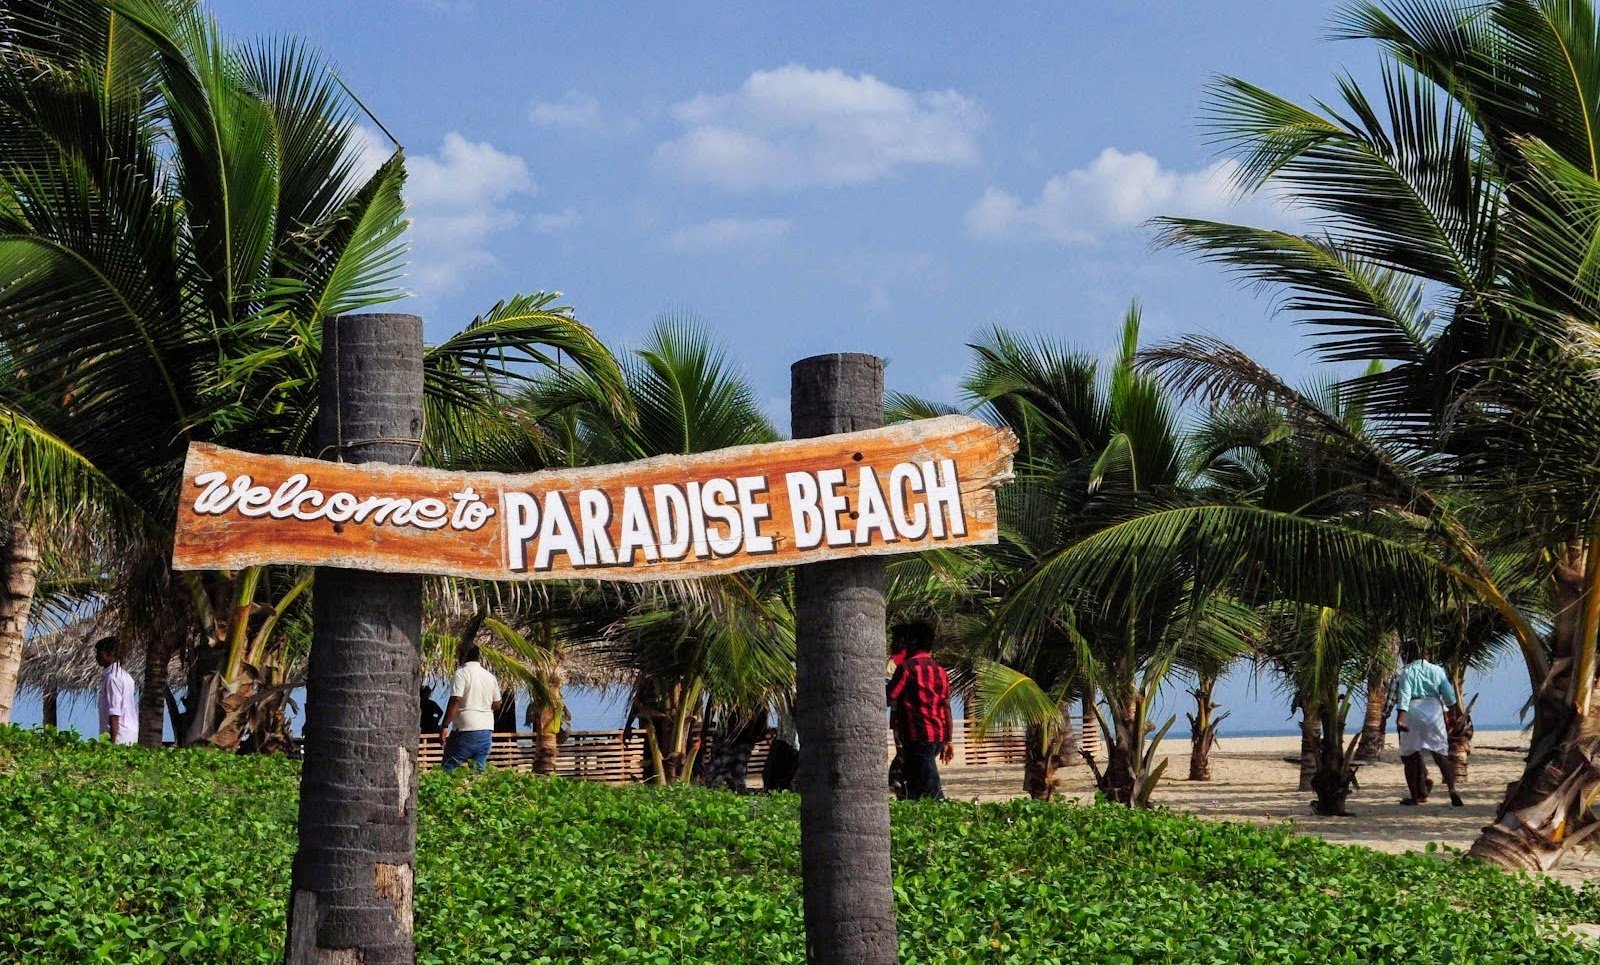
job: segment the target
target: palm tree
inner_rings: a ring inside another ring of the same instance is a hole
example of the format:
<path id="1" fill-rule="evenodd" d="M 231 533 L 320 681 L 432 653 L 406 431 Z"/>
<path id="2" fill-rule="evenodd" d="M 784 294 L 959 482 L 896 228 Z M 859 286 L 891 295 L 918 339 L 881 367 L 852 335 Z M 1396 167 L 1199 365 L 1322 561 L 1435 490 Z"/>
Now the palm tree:
<path id="1" fill-rule="evenodd" d="M 764 724 L 769 706 L 786 699 L 793 682 L 793 617 L 789 574 L 779 571 L 595 590 L 587 596 L 584 617 L 566 627 L 571 653 L 602 671 L 625 672 L 633 676 L 630 721 L 644 731 L 647 777 L 657 784 L 693 778 L 707 738 L 714 735 L 732 744 L 706 779 L 742 786 L 741 755 L 746 762 L 758 719 Z M 555 373 L 530 389 L 521 400 L 522 411 L 571 465 L 605 464 L 668 454 L 687 454 L 771 441 L 778 436 L 760 409 L 748 381 L 694 319 L 666 317 L 658 321 L 644 345 L 623 359 L 621 403 L 583 371 Z"/>
<path id="2" fill-rule="evenodd" d="M 1466 691 L 1466 678 L 1469 671 L 1488 672 L 1511 645 L 1506 624 L 1496 611 L 1467 596 L 1441 605 L 1434 619 L 1431 638 L 1433 656 L 1445 669 L 1460 701 L 1461 713 L 1449 729 L 1449 755 L 1454 763 L 1457 783 L 1467 782 L 1474 732 L 1472 713 L 1478 695 Z M 1531 612 L 1540 612 L 1541 620 L 1547 619 L 1538 600 L 1530 597 L 1519 598 L 1519 605 Z M 1537 592 L 1536 585 L 1526 589 Z"/>
<path id="3" fill-rule="evenodd" d="M 31 529 L 25 522 L 15 521 L 6 526 L 0 547 L 0 723 L 9 722 L 18 682 L 25 632 L 38 580 L 39 547 Z"/>
<path id="4" fill-rule="evenodd" d="M 1098 529 L 1143 506 L 1187 500 L 1196 483 L 1174 406 L 1157 385 L 1134 371 L 1140 317 L 1136 305 L 1124 320 L 1122 350 L 1102 380 L 1093 361 L 1049 343 L 996 332 L 973 347 L 980 357 L 967 388 L 1019 437 L 1018 479 L 1001 506 L 1008 535 L 995 555 L 1014 568 L 995 613 L 993 657 L 1005 662 L 979 672 L 979 694 L 985 720 L 1019 719 L 1045 729 L 1040 738 L 1062 733 L 1065 710 L 1075 692 L 1099 692 L 1109 712 L 1100 727 L 1110 736 L 1106 768 L 1084 754 L 1104 795 L 1118 803 L 1146 805 L 1165 768 L 1154 756 L 1172 720 L 1157 728 L 1149 719 L 1157 692 L 1175 667 L 1220 660 L 1247 649 L 1253 614 L 1235 603 L 1200 558 L 1169 558 L 1144 570 L 1140 580 L 1085 591 L 1061 566 Z"/>
<path id="5" fill-rule="evenodd" d="M 0 17 L 9 48 L 0 76 L 0 349 L 15 377 L 0 387 L 0 433 L 52 441 L 59 460 L 90 481 L 98 507 L 117 521 L 115 605 L 127 636 L 147 648 L 140 740 L 159 744 L 168 654 L 186 652 L 191 669 L 187 739 L 233 741 L 223 699 L 248 700 L 276 656 L 271 626 L 305 593 L 308 578 L 260 568 L 174 577 L 165 564 L 182 457 L 189 442 L 206 441 L 255 450 L 312 455 L 322 321 L 401 296 L 404 156 L 398 151 L 369 176 L 360 172 L 354 130 L 359 108 L 317 55 L 293 40 L 233 47 L 190 2 L 10 3 Z M 614 384 L 614 365 L 599 342 L 548 294 L 510 298 L 428 353 L 426 456 L 437 459 L 477 437 L 511 425 L 504 401 L 524 364 L 550 362 L 557 348 L 603 385 Z M 62 480 L 36 473 L 27 484 L 48 489 Z M 0 442 L 0 454 L 26 448 Z"/>
<path id="6" fill-rule="evenodd" d="M 1217 714 L 1218 706 L 1214 699 L 1215 687 L 1234 660 L 1224 659 L 1201 659 L 1195 668 L 1195 685 L 1188 692 L 1195 702 L 1195 711 L 1186 714 L 1190 727 L 1191 750 L 1188 781 L 1208 781 L 1212 778 L 1210 755 L 1217 742 L 1219 725 L 1232 713 L 1228 711 Z"/>
<path id="7" fill-rule="evenodd" d="M 1387 630 L 1366 620 L 1362 613 L 1285 602 L 1269 605 L 1267 629 L 1261 652 L 1266 663 L 1283 677 L 1296 695 L 1305 718 L 1316 722 L 1310 789 L 1315 792 L 1314 809 L 1320 815 L 1345 816 L 1345 802 L 1353 788 L 1356 767 L 1354 755 L 1359 733 L 1347 743 L 1344 738 L 1353 687 L 1359 683 L 1374 651 L 1387 647 Z"/>
<path id="8" fill-rule="evenodd" d="M 1386 742 L 1386 724 L 1392 698 L 1390 682 L 1399 666 L 1398 636 L 1391 633 L 1387 645 L 1375 651 L 1367 666 L 1365 677 L 1365 703 L 1362 727 L 1355 754 L 1357 761 L 1369 762 L 1378 760 Z"/>
<path id="9" fill-rule="evenodd" d="M 1589 552 L 1597 531 L 1591 426 L 1599 407 L 1582 346 L 1593 338 L 1597 290 L 1589 263 L 1596 230 L 1593 204 L 1600 195 L 1600 124 L 1590 79 L 1600 74 L 1596 11 L 1589 2 L 1398 0 L 1352 5 L 1339 22 L 1342 35 L 1378 41 L 1386 56 L 1380 99 L 1342 79 L 1339 107 L 1304 108 L 1243 81 L 1227 78 L 1215 89 L 1210 116 L 1222 141 L 1238 156 L 1245 190 L 1272 183 L 1309 215 L 1314 231 L 1306 236 L 1204 221 L 1168 220 L 1165 237 L 1286 293 L 1284 307 L 1315 328 L 1315 349 L 1329 361 L 1380 361 L 1383 373 L 1354 380 L 1365 391 L 1393 459 L 1367 464 L 1375 509 L 1404 522 L 1417 539 L 1399 547 L 1501 616 L 1527 667 L 1535 732 L 1527 767 L 1472 853 L 1508 867 L 1546 868 L 1598 826 L 1583 804 L 1600 784 L 1589 725 L 1600 624 L 1600 553 Z M 1554 618 L 1547 633 L 1539 632 L 1497 578 L 1490 558 L 1516 551 L 1544 584 Z M 1369 560 L 1377 545 L 1355 540 Z"/>

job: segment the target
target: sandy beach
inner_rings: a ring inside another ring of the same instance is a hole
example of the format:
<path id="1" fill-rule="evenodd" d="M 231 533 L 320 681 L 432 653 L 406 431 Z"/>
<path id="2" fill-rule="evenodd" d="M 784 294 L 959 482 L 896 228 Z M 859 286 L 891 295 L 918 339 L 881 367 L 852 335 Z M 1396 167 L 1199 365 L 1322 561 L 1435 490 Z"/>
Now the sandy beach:
<path id="1" fill-rule="evenodd" d="M 1520 731 L 1478 731 L 1467 782 L 1461 789 L 1465 807 L 1452 808 L 1441 786 L 1427 804 L 1417 808 L 1399 805 L 1405 785 L 1393 736 L 1380 761 L 1363 765 L 1358 774 L 1359 787 L 1349 800 L 1349 817 L 1319 817 L 1310 810 L 1311 793 L 1297 790 L 1298 765 L 1284 760 L 1299 753 L 1299 737 L 1222 737 L 1212 756 L 1213 781 L 1186 782 L 1188 746 L 1186 737 L 1163 742 L 1175 779 L 1164 779 L 1155 795 L 1156 805 L 1210 819 L 1269 824 L 1292 822 L 1297 830 L 1341 844 L 1358 845 L 1391 852 L 1422 851 L 1429 843 L 1465 850 L 1491 818 L 1507 784 L 1519 775 L 1528 740 Z M 1003 800 L 1020 796 L 1021 773 L 1017 768 L 951 769 L 944 784 L 948 795 L 961 800 Z M 1555 869 L 1555 876 L 1575 886 L 1600 879 L 1600 855 L 1592 855 Z M 1086 766 L 1074 766 L 1063 771 L 1067 797 L 1084 801 L 1093 800 L 1093 780 Z M 1437 783 L 1438 769 L 1429 767 Z"/>

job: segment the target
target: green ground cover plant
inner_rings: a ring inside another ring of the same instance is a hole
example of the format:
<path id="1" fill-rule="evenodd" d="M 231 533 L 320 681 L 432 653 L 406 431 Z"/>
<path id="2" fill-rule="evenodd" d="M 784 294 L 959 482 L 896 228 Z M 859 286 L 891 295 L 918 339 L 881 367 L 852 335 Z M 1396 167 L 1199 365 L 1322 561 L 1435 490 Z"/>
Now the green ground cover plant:
<path id="1" fill-rule="evenodd" d="M 1600 962 L 1600 953 L 1564 932 L 1566 924 L 1600 920 L 1600 891 L 1572 889 L 1434 855 L 1392 856 L 1296 836 L 1284 830 L 1200 822 L 1173 814 L 1021 801 L 980 807 L 924 802 L 894 806 L 894 859 L 903 961 L 912 962 Z M 788 795 L 743 797 L 689 787 L 627 789 L 493 772 L 481 777 L 432 773 L 422 780 L 416 904 L 419 957 L 426 962 L 802 962 L 796 798 Z M 297 765 L 284 759 L 147 751 L 0 728 L 0 960 L 234 963 L 278 960 L 294 835 Z"/>

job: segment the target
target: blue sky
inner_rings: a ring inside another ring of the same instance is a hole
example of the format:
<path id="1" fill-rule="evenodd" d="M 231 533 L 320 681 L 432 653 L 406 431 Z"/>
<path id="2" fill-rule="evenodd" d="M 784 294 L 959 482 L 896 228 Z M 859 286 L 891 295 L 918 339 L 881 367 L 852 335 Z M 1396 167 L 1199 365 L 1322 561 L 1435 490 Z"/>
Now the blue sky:
<path id="1" fill-rule="evenodd" d="M 1226 214 L 1229 191 L 1196 119 L 1209 77 L 1231 72 L 1294 96 L 1328 92 L 1336 69 L 1370 70 L 1369 49 L 1322 39 L 1332 7 L 1325 3 L 1213 2 L 1099 5 L 1082 14 L 1063 4 L 991 6 L 981 18 L 954 4 L 669 5 L 535 4 L 473 0 L 342 2 L 228 0 L 211 4 L 227 30 L 241 36 L 296 32 L 321 47 L 410 155 L 414 247 L 410 309 L 425 315 L 436 339 L 510 292 L 557 288 L 609 342 L 635 343 L 661 311 L 695 312 L 717 330 L 751 373 L 776 421 L 786 424 L 787 364 L 813 353 L 856 349 L 889 357 L 891 387 L 954 398 L 969 336 L 991 323 L 1052 333 L 1099 352 L 1109 348 L 1121 313 L 1134 297 L 1145 304 L 1147 340 L 1203 329 L 1241 342 L 1280 368 L 1302 371 L 1294 335 L 1266 318 L 1269 305 L 1178 253 L 1151 251 L 1143 220 L 1160 213 Z M 1239 215 L 1272 215 L 1256 202 Z"/>
<path id="2" fill-rule="evenodd" d="M 787 429 L 787 365 L 818 352 L 867 351 L 889 358 L 889 387 L 954 401 L 970 335 L 991 324 L 1051 334 L 1100 354 L 1109 350 L 1129 301 L 1143 302 L 1146 342 L 1197 330 L 1223 335 L 1285 373 L 1305 373 L 1297 334 L 1258 297 L 1178 253 L 1152 250 L 1144 220 L 1162 213 L 1255 219 L 1284 217 L 1258 200 L 1234 207 L 1224 163 L 1205 142 L 1198 118 L 1209 78 L 1231 73 L 1297 99 L 1329 94 L 1337 70 L 1372 75 L 1371 48 L 1324 39 L 1333 3 L 1249 0 L 1104 4 L 988 4 L 982 15 L 955 3 L 795 4 L 533 4 L 495 0 L 215 0 L 211 6 L 228 32 L 239 37 L 296 33 L 320 47 L 408 153 L 414 252 L 407 309 L 424 315 L 436 340 L 508 294 L 554 288 L 612 345 L 636 343 L 663 310 L 701 315 L 749 371 L 775 423 Z M 1235 679 L 1222 694 L 1241 730 L 1287 726 L 1287 701 Z M 1483 723 L 1512 721 L 1526 686 L 1506 667 L 1478 712 Z"/>

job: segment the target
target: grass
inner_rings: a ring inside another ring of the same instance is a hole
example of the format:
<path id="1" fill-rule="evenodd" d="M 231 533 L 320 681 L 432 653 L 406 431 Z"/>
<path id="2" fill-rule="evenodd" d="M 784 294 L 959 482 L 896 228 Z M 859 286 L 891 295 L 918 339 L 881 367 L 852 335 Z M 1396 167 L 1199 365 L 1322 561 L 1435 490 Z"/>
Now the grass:
<path id="1" fill-rule="evenodd" d="M 1600 962 L 1600 954 L 1563 933 L 1563 925 L 1600 918 L 1600 894 L 1425 855 L 1397 856 L 1332 845 L 1279 830 L 1198 822 L 1178 815 L 1020 802 L 999 805 L 907 804 L 894 809 L 894 855 L 902 956 L 906 962 Z M 419 956 L 422 961 L 803 962 L 795 797 L 742 797 L 690 788 L 626 789 L 492 773 L 476 778 L 430 773 L 423 781 L 416 910 Z M 0 959 L 223 962 L 278 961 L 294 835 L 297 765 L 286 760 L 235 758 L 201 752 L 154 753 L 0 728 Z"/>

